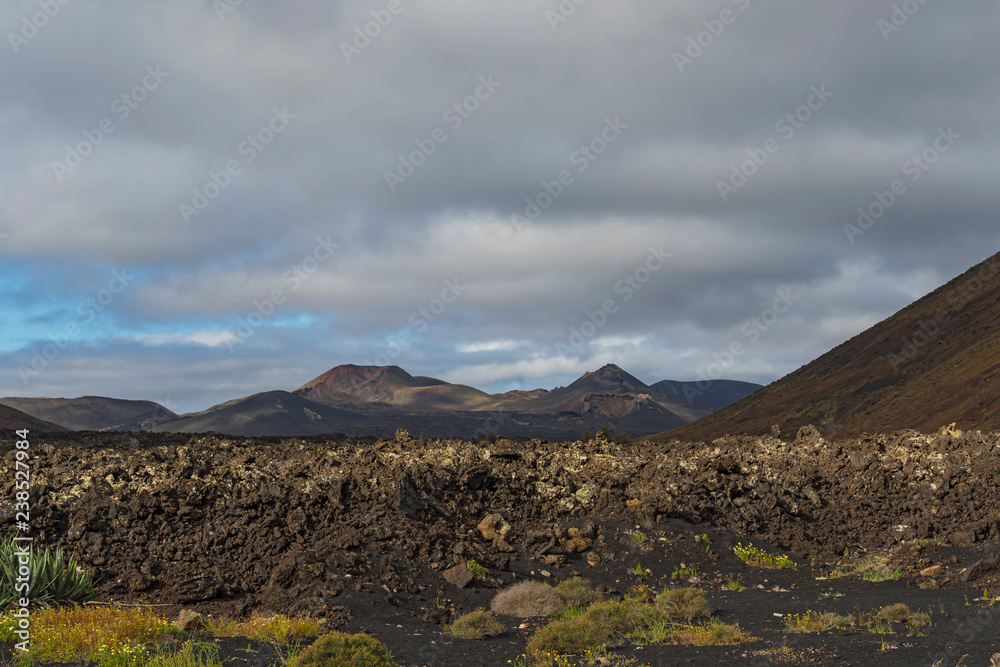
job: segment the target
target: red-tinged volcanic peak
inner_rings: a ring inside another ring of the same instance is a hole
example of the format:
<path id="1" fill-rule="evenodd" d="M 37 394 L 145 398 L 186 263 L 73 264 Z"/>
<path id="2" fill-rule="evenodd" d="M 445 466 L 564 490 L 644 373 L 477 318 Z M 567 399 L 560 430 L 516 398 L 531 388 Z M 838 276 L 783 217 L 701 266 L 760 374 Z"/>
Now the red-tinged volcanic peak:
<path id="1" fill-rule="evenodd" d="M 566 390 L 574 392 L 586 391 L 607 392 L 648 393 L 650 387 L 614 364 L 608 364 L 596 371 L 587 373 L 567 387 Z"/>
<path id="2" fill-rule="evenodd" d="M 68 430 L 61 426 L 47 422 L 5 405 L 0 405 L 0 430 L 16 430 L 27 429 L 32 432 L 43 433 L 56 432 L 60 432 Z"/>
<path id="3" fill-rule="evenodd" d="M 910 429 L 931 432 L 955 422 L 959 429 L 990 431 L 1000 429 L 1000 253 L 789 375 L 734 404 L 686 426 L 658 435 L 660 440 L 711 440 L 727 434 L 765 434 L 773 424 L 792 438 L 799 427 L 812 423 L 828 436 L 848 438 L 861 434 Z"/>
<path id="4" fill-rule="evenodd" d="M 317 392 L 321 394 L 338 394 L 355 395 L 427 385 L 418 380 L 398 366 L 371 366 L 341 365 L 330 370 L 302 386 L 296 392 Z M 433 383 L 442 383 L 440 380 Z"/>
<path id="5" fill-rule="evenodd" d="M 482 409 L 487 403 L 496 403 L 493 397 L 476 389 L 462 385 L 454 385 L 438 379 L 420 376 L 414 377 L 398 366 L 366 366 L 342 365 L 331 370 L 297 389 L 294 393 L 310 400 L 333 406 L 363 403 L 370 404 L 381 404 L 407 410 L 453 411 Z"/>

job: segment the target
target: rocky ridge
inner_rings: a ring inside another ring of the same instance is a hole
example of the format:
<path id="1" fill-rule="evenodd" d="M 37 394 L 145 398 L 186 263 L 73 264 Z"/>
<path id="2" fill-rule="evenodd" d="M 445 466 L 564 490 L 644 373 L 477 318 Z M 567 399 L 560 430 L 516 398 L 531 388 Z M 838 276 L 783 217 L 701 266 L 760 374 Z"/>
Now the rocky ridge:
<path id="1" fill-rule="evenodd" d="M 655 525 L 678 518 L 766 541 L 817 563 L 831 563 L 871 551 L 884 551 L 911 576 L 933 564 L 921 554 L 926 543 L 963 546 L 1000 537 L 995 507 L 1000 506 L 1000 434 L 963 433 L 945 428 L 933 435 L 907 431 L 828 443 L 807 426 L 793 442 L 769 437 L 728 437 L 710 443 L 622 446 L 604 442 L 492 442 L 395 440 L 253 439 L 147 434 L 89 433 L 38 435 L 33 439 L 32 524 L 37 543 L 68 548 L 101 582 L 104 595 L 183 604 L 227 599 L 243 610 L 260 607 L 296 613 L 337 614 L 336 598 L 344 591 L 378 586 L 401 594 L 421 591 L 420 578 L 472 559 L 502 573 L 514 558 L 534 558 L 545 564 L 575 563 L 584 568 L 616 558 L 601 536 L 608 522 Z M 932 585 L 943 585 L 963 575 L 946 567 L 937 572 Z M 9 451 L 3 458 L 4 479 L 13 481 Z M 14 516 L 11 502 L 0 504 L 5 521 Z M 984 565 L 976 576 L 1000 575 Z M 3 490 L 11 498 L 12 481 Z"/>

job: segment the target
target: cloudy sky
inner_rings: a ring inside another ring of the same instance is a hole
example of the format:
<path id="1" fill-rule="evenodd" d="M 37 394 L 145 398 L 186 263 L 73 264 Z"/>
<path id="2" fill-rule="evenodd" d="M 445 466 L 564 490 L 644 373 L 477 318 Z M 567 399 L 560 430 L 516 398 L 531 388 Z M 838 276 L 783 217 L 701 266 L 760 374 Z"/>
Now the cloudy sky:
<path id="1" fill-rule="evenodd" d="M 9 0 L 0 11 L 0 313 L 0 395 L 143 397 L 185 412 L 262 390 L 293 389 L 337 364 L 387 364 L 492 391 L 564 385 L 586 371 L 614 362 L 647 382 L 717 376 L 767 383 L 788 373 L 1000 250 L 997 124 L 1000 97 L 999 4 L 990 0 L 947 2 L 868 0 L 768 2 L 761 0 L 366 0 L 263 2 L 228 0 Z"/>

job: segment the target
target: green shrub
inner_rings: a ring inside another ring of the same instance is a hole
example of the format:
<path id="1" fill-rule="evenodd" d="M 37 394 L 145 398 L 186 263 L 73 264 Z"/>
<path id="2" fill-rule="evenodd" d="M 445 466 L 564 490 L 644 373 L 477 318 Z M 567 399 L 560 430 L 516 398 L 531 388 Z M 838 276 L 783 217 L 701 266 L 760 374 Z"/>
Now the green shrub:
<path id="1" fill-rule="evenodd" d="M 734 553 L 747 565 L 757 567 L 769 569 L 788 569 L 797 570 L 798 566 L 786 555 L 776 555 L 768 553 L 759 548 L 752 545 L 745 545 L 739 544 L 733 548 Z"/>
<path id="2" fill-rule="evenodd" d="M 467 563 L 467 567 L 474 576 L 479 579 L 485 579 L 489 574 L 489 569 L 480 564 L 475 559 L 470 559 Z"/>
<path id="3" fill-rule="evenodd" d="M 586 606 L 595 602 L 599 602 L 602 598 L 602 594 L 592 588 L 589 581 L 579 577 L 575 577 L 561 582 L 555 588 L 555 592 L 562 600 L 565 605 L 569 607 L 580 606 Z"/>
<path id="4" fill-rule="evenodd" d="M 299 653 L 296 659 L 296 667 L 399 667 L 386 647 L 379 641 L 365 634 L 352 635 L 334 631 L 321 636 L 310 646 Z"/>
<path id="5" fill-rule="evenodd" d="M 645 633 L 659 627 L 666 621 L 671 621 L 670 616 L 664 610 L 642 602 L 625 600 L 627 601 L 610 601 L 593 604 L 586 610 L 584 617 L 605 632 L 607 636 L 616 634 L 629 635 L 636 633 Z"/>
<path id="6" fill-rule="evenodd" d="M 504 627 L 497 619 L 493 613 L 481 608 L 460 617 L 445 628 L 448 633 L 455 637 L 463 639 L 478 640 L 499 635 L 504 631 Z"/>
<path id="7" fill-rule="evenodd" d="M 28 591 L 14 591 L 20 565 L 20 544 L 12 538 L 0 545 L 0 607 L 4 607 L 20 598 L 28 598 L 34 603 L 84 603 L 94 598 L 97 594 L 96 584 L 87 573 L 80 570 L 74 558 L 65 559 L 62 549 L 39 551 L 32 547 L 27 548 L 30 558 L 28 565 L 29 570 Z"/>
<path id="8" fill-rule="evenodd" d="M 581 654 L 588 650 L 595 650 L 603 646 L 609 635 L 584 616 L 553 621 L 544 627 L 536 631 L 528 641 L 527 646 L 528 653 L 537 656 L 541 654 Z"/>
<path id="9" fill-rule="evenodd" d="M 657 597 L 656 602 L 657 606 L 664 610 L 674 619 L 690 620 L 697 618 L 706 617 L 710 615 L 709 605 L 702 590 L 695 588 L 682 588 L 671 590 L 666 590 Z"/>
<path id="10" fill-rule="evenodd" d="M 491 610 L 498 614 L 521 617 L 523 618 L 552 615 L 561 611 L 564 605 L 562 600 L 553 587 L 539 582 L 523 582 L 514 585 L 498 593 L 491 602 Z"/>

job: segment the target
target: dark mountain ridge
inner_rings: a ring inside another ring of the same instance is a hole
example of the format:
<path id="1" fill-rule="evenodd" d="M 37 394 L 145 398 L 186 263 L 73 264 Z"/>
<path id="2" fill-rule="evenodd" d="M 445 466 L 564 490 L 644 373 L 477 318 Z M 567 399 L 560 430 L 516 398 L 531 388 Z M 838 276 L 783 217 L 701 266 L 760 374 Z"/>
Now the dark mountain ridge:
<path id="1" fill-rule="evenodd" d="M 769 386 L 704 418 L 657 436 L 657 440 L 710 440 L 728 434 L 758 435 L 770 432 L 772 424 L 790 432 L 811 423 L 830 436 L 847 438 L 866 433 L 911 429 L 931 432 L 954 422 L 959 429 L 988 431 L 1000 429 L 1000 254 L 997 254 L 879 323 Z"/>

